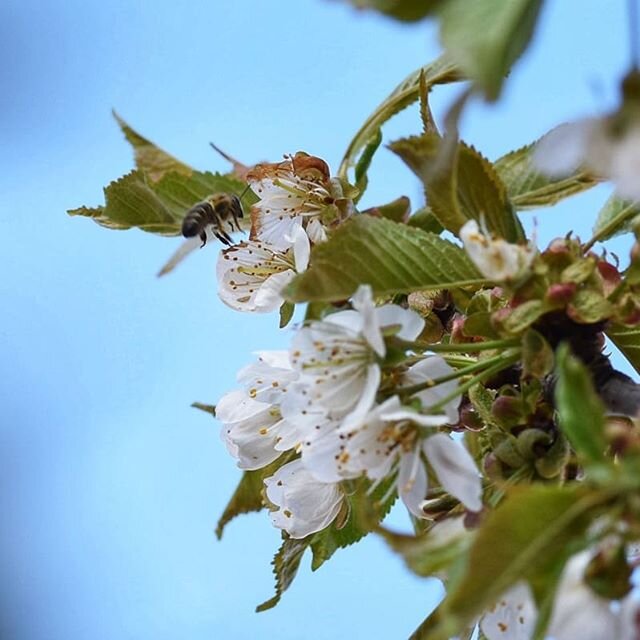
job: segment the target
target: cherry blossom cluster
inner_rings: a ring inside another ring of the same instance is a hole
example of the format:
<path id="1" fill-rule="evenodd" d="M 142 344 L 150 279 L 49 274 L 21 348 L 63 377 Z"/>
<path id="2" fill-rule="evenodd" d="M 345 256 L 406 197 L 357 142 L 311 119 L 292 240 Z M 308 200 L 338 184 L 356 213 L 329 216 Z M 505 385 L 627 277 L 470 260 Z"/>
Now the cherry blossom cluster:
<path id="1" fill-rule="evenodd" d="M 423 507 L 428 492 L 428 467 L 433 471 L 443 489 L 456 498 L 471 512 L 482 509 L 480 477 L 474 461 L 462 444 L 449 435 L 447 425 L 458 423 L 456 379 L 440 383 L 400 399 L 401 390 L 426 381 L 447 378 L 454 370 L 438 355 L 428 355 L 396 371 L 397 388 L 383 392 L 380 383 L 389 372 L 385 366 L 386 336 L 411 341 L 423 330 L 424 320 L 413 311 L 391 304 L 375 307 L 369 286 L 361 286 L 352 299 L 352 309 L 339 311 L 297 330 L 289 352 L 261 352 L 257 362 L 243 369 L 237 377 L 242 389 L 224 395 L 215 411 L 223 426 L 222 435 L 230 453 L 237 459 L 239 468 L 250 470 L 266 467 L 287 452 L 287 462 L 265 480 L 267 497 L 272 506 L 271 522 L 297 539 L 328 527 L 340 512 L 345 496 L 341 482 L 363 476 L 370 480 L 372 490 L 385 480 L 390 481 L 389 491 L 395 491 L 415 517 L 426 517 Z"/>
<path id="2" fill-rule="evenodd" d="M 255 166 L 246 176 L 248 184 L 260 200 L 251 209 L 251 238 L 221 252 L 217 266 L 218 294 L 224 303 L 236 310 L 267 313 L 276 309 L 283 303 L 282 290 L 297 274 L 305 271 L 308 265 L 311 244 L 323 243 L 327 238 L 327 227 L 349 216 L 353 208 L 350 200 L 344 196 L 341 181 L 331 178 L 327 164 L 319 158 L 299 152 L 279 163 L 268 163 Z"/>

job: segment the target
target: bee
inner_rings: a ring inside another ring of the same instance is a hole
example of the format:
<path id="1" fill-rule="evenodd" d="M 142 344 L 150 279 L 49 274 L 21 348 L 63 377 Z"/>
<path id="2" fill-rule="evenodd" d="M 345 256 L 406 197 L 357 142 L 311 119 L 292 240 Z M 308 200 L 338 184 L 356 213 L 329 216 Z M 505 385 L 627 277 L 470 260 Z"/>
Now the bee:
<path id="1" fill-rule="evenodd" d="M 185 215 L 182 225 L 182 233 L 185 238 L 192 238 L 198 235 L 202 241 L 201 247 L 204 247 L 207 241 L 207 227 L 212 226 L 214 235 L 227 246 L 233 245 L 233 240 L 224 226 L 226 222 L 231 232 L 242 231 L 238 219 L 243 217 L 243 211 L 240 200 L 235 194 L 218 193 L 210 196 L 193 206 Z"/>

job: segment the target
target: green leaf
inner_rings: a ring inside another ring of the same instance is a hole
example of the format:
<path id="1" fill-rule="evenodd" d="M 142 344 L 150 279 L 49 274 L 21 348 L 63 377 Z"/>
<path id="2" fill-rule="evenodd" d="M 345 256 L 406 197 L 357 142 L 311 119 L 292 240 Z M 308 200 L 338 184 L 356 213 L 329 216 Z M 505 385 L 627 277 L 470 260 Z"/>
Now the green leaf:
<path id="1" fill-rule="evenodd" d="M 279 328 L 285 328 L 289 323 L 293 317 L 295 310 L 295 305 L 289 302 L 285 302 L 280 306 L 279 315 Z"/>
<path id="2" fill-rule="evenodd" d="M 589 189 L 598 183 L 596 178 L 583 171 L 578 171 L 572 175 L 561 178 L 552 178 L 541 173 L 534 168 L 531 160 L 537 141 L 504 155 L 494 163 L 494 168 L 506 186 L 509 197 L 515 208 L 521 210 L 553 205 L 565 198 Z"/>
<path id="3" fill-rule="evenodd" d="M 211 415 L 215 418 L 216 414 L 216 409 L 215 405 L 206 404 L 197 402 L 191 404 L 191 408 L 195 408 L 200 410 Z"/>
<path id="4" fill-rule="evenodd" d="M 525 377 L 543 378 L 552 371 L 554 363 L 554 353 L 546 339 L 538 332 L 533 329 L 529 329 L 523 336 L 522 349 L 522 370 Z"/>
<path id="5" fill-rule="evenodd" d="M 348 170 L 358 164 L 358 159 L 364 149 L 375 140 L 382 125 L 395 115 L 419 99 L 420 93 L 420 78 L 422 73 L 424 78 L 423 85 L 429 88 L 435 85 L 459 81 L 461 77 L 456 68 L 444 58 L 440 57 L 433 62 L 413 72 L 401 83 L 391 93 L 375 110 L 367 119 L 358 131 L 350 143 L 341 162 L 338 173 L 341 178 L 348 179 Z"/>
<path id="6" fill-rule="evenodd" d="M 317 245 L 312 252 L 310 268 L 295 279 L 285 291 L 285 295 L 293 302 L 343 300 L 353 294 L 359 285 L 365 283 L 371 285 L 375 295 L 387 295 L 425 289 L 437 289 L 483 283 L 482 278 L 460 247 L 435 235 L 384 219 L 363 215 L 357 215 L 339 227 L 327 242 Z"/>
<path id="7" fill-rule="evenodd" d="M 408 225 L 417 227 L 425 231 L 437 234 L 439 234 L 443 231 L 443 227 L 438 220 L 430 208 L 426 207 L 415 212 L 409 219 L 407 223 Z"/>
<path id="8" fill-rule="evenodd" d="M 558 348 L 556 355 L 557 369 L 557 380 L 555 388 L 555 402 L 558 415 L 559 426 L 579 456 L 585 461 L 592 462 L 603 461 L 606 444 L 604 433 L 604 409 L 602 403 L 596 393 L 589 373 L 586 368 L 578 359 L 571 355 L 568 345 L 564 344 Z"/>
<path id="9" fill-rule="evenodd" d="M 418 575 L 425 577 L 434 576 L 441 572 L 446 572 L 453 564 L 467 553 L 473 538 L 472 532 L 462 531 L 447 535 L 446 540 L 441 536 L 432 535 L 431 531 L 415 536 L 396 533 L 380 527 L 379 531 L 391 548 L 402 556 L 408 568 Z"/>
<path id="10" fill-rule="evenodd" d="M 358 194 L 354 199 L 354 203 L 358 202 L 366 190 L 368 183 L 368 178 L 367 174 L 373 158 L 382 141 L 382 129 L 378 129 L 365 147 L 355 167 L 355 186 L 358 190 Z"/>
<path id="11" fill-rule="evenodd" d="M 309 545 L 309 538 L 300 539 L 285 538 L 281 546 L 275 556 L 272 562 L 274 575 L 276 579 L 275 592 L 274 596 L 256 607 L 256 612 L 262 612 L 272 608 L 277 605 L 284 591 L 289 587 L 296 575 L 301 561 L 304 554 Z"/>
<path id="12" fill-rule="evenodd" d="M 69 215 L 79 215 L 89 217 L 102 226 L 113 229 L 127 229 L 136 227 L 144 231 L 161 235 L 180 235 L 182 220 L 186 212 L 195 204 L 213 193 L 220 192 L 241 193 L 245 184 L 234 178 L 208 172 L 193 172 L 188 176 L 174 172 L 167 173 L 157 182 L 153 182 L 141 171 L 135 170 L 107 186 L 104 190 L 106 204 L 102 207 L 90 208 L 83 207 L 68 211 Z"/>
<path id="13" fill-rule="evenodd" d="M 543 302 L 539 300 L 531 300 L 521 304 L 514 308 L 506 318 L 502 322 L 502 328 L 513 334 L 518 334 L 526 329 L 537 320 L 545 313 L 545 306 Z"/>
<path id="14" fill-rule="evenodd" d="M 350 0 L 352 4 L 358 8 L 363 9 L 363 8 L 376 10 L 388 16 L 401 21 L 410 22 L 418 21 L 424 18 L 433 12 L 444 0 L 421 0 L 419 3 L 414 0 Z"/>
<path id="15" fill-rule="evenodd" d="M 134 147 L 135 161 L 136 167 L 143 172 L 153 181 L 158 181 L 166 174 L 170 172 L 176 172 L 189 177 L 193 171 L 191 167 L 181 162 L 139 134 L 134 130 L 113 110 L 113 115 L 119 125 L 127 140 Z"/>
<path id="16" fill-rule="evenodd" d="M 611 323 L 606 330 L 606 335 L 624 355 L 625 357 L 634 368 L 639 375 L 640 373 L 640 327 L 627 327 Z"/>
<path id="17" fill-rule="evenodd" d="M 225 526 L 238 515 L 258 511 L 265 506 L 263 498 L 264 479 L 271 476 L 284 464 L 290 460 L 290 454 L 282 454 L 277 460 L 258 470 L 243 472 L 242 477 L 217 524 L 215 532 L 218 539 L 222 537 Z"/>
<path id="18" fill-rule="evenodd" d="M 485 225 L 491 232 L 511 242 L 524 240 L 524 233 L 508 198 L 506 188 L 490 162 L 472 147 L 462 143 L 458 144 L 456 153 L 452 155 L 452 166 L 439 166 L 441 162 L 440 153 L 442 140 L 437 134 L 428 133 L 422 135 L 399 140 L 390 145 L 391 150 L 399 155 L 423 182 L 428 204 L 442 226 L 456 234 L 466 222 L 473 219 Z"/>
<path id="19" fill-rule="evenodd" d="M 406 223 L 410 213 L 411 205 L 409 198 L 405 196 L 401 196 L 395 200 L 384 205 L 373 207 L 362 212 L 363 214 L 382 217 L 398 223 Z"/>
<path id="20" fill-rule="evenodd" d="M 610 497 L 607 493 L 587 493 L 582 487 L 568 486 L 533 485 L 514 487 L 503 504 L 490 514 L 477 533 L 469 553 L 465 574 L 454 586 L 440 606 L 435 627 L 428 636 L 416 635 L 412 637 L 444 640 L 452 636 L 483 611 L 496 602 L 513 584 L 522 579 L 530 581 L 536 595 L 542 594 L 555 577 L 568 558 L 586 543 L 584 534 L 593 517 L 595 509 Z"/>
<path id="21" fill-rule="evenodd" d="M 473 2 L 466 0 L 449 0 L 439 8 L 440 24 L 440 38 L 446 52 L 460 68 L 484 93 L 488 100 L 496 100 L 500 94 L 503 82 L 511 67 L 525 50 L 533 34 L 543 0 L 485 0 Z"/>
<path id="22" fill-rule="evenodd" d="M 395 502 L 397 496 L 394 490 L 384 503 L 379 503 L 388 492 L 392 479 L 381 483 L 372 493 L 368 494 L 369 483 L 361 481 L 358 490 L 352 494 L 346 496 L 348 517 L 345 522 L 339 522 L 339 517 L 327 528 L 311 536 L 311 546 L 313 554 L 311 569 L 315 571 L 334 554 L 337 549 L 349 546 L 357 542 L 374 529 L 386 516 Z"/>
<path id="23" fill-rule="evenodd" d="M 597 237 L 600 242 L 621 234 L 632 231 L 632 222 L 640 213 L 640 208 L 637 203 L 633 203 L 620 199 L 614 194 L 608 199 L 599 213 L 593 229 L 593 235 Z"/>

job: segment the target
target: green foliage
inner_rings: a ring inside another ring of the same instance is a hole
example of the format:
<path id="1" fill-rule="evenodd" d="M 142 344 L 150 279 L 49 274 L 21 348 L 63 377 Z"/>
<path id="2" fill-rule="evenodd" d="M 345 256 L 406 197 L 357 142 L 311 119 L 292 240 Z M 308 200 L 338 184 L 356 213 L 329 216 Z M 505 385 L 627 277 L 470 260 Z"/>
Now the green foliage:
<path id="1" fill-rule="evenodd" d="M 154 182 L 159 180 L 166 174 L 172 172 L 176 172 L 189 177 L 193 171 L 193 169 L 175 158 L 142 136 L 134 130 L 114 111 L 113 114 L 127 140 L 132 146 L 134 150 L 136 168 L 145 173 L 148 178 Z"/>
<path id="2" fill-rule="evenodd" d="M 368 185 L 368 178 L 367 173 L 376 152 L 382 142 L 382 132 L 379 127 L 366 145 L 361 154 L 355 167 L 355 186 L 359 193 L 354 200 L 356 202 L 361 198 Z"/>
<path id="3" fill-rule="evenodd" d="M 612 323 L 606 330 L 606 335 L 624 355 L 638 373 L 640 374 L 640 327 L 626 327 Z"/>
<path id="4" fill-rule="evenodd" d="M 407 223 L 408 225 L 417 227 L 425 231 L 437 234 L 439 234 L 443 231 L 443 227 L 434 214 L 427 206 L 415 212 L 409 219 Z"/>
<path id="5" fill-rule="evenodd" d="M 602 241 L 632 230 L 631 225 L 632 221 L 640 214 L 640 207 L 636 204 L 625 201 L 619 198 L 614 194 L 608 199 L 599 213 L 593 229 L 593 235 Z"/>
<path id="6" fill-rule="evenodd" d="M 380 527 L 379 531 L 391 548 L 402 556 L 408 568 L 419 576 L 432 577 L 442 573 L 450 571 L 451 565 L 464 558 L 470 546 L 474 536 L 471 532 L 462 532 L 457 535 L 449 535 L 445 538 L 431 535 L 431 530 L 416 536 L 396 533 Z"/>
<path id="7" fill-rule="evenodd" d="M 216 408 L 215 405 L 206 404 L 197 402 L 191 404 L 191 408 L 195 408 L 200 410 L 211 415 L 214 419 L 216 415 L 215 412 Z"/>
<path id="8" fill-rule="evenodd" d="M 423 183 L 428 205 L 444 228 L 457 234 L 462 226 L 469 220 L 475 220 L 486 225 L 489 230 L 513 243 L 524 239 L 524 233 L 508 198 L 506 188 L 490 162 L 474 149 L 463 143 L 459 143 L 453 154 L 442 153 L 443 141 L 435 132 L 400 140 L 391 144 L 390 148 L 402 158 Z"/>
<path id="9" fill-rule="evenodd" d="M 285 291 L 285 295 L 293 302 L 312 301 L 330 301 L 346 299 L 363 283 L 371 285 L 375 294 L 386 295 L 424 289 L 439 289 L 449 286 L 460 286 L 484 282 L 461 248 L 435 235 L 384 219 L 365 215 L 359 215 L 341 225 L 327 242 L 317 246 L 312 252 L 311 265 L 307 271 L 297 277 Z"/>
<path id="10" fill-rule="evenodd" d="M 414 22 L 422 19 L 432 13 L 445 0 L 421 0 L 417 2 L 416 0 L 350 0 L 356 7 L 376 10 L 390 17 L 407 22 Z"/>
<path id="11" fill-rule="evenodd" d="M 555 398 L 559 421 L 559 425 L 578 455 L 586 462 L 604 461 L 604 453 L 606 445 L 604 435 L 604 410 L 601 402 L 595 391 L 589 374 L 585 367 L 578 359 L 571 355 L 568 345 L 564 344 L 559 347 L 556 354 L 557 370 L 557 380 L 555 390 Z"/>
<path id="12" fill-rule="evenodd" d="M 393 505 L 397 496 L 395 491 L 386 497 L 386 501 L 380 502 L 387 494 L 391 484 L 390 480 L 383 482 L 369 495 L 367 494 L 369 483 L 360 479 L 358 489 L 346 497 L 346 508 L 347 516 L 346 521 L 340 521 L 340 517 L 324 530 L 312 535 L 310 543 L 313 555 L 312 562 L 312 570 L 316 570 L 334 554 L 336 550 L 349 546 L 357 542 L 370 532 L 386 517 Z"/>
<path id="13" fill-rule="evenodd" d="M 510 200 L 516 209 L 523 210 L 541 207 L 552 206 L 563 199 L 591 188 L 597 184 L 597 179 L 583 171 L 578 171 L 571 175 L 561 178 L 551 178 L 539 172 L 533 167 L 531 159 L 534 150 L 537 143 L 532 143 L 499 158 L 494 164 L 494 168 L 506 186 Z"/>
<path id="14" fill-rule="evenodd" d="M 256 612 L 262 612 L 272 608 L 277 605 L 281 598 L 283 592 L 290 586 L 296 575 L 304 553 L 309 545 L 308 538 L 300 540 L 286 537 L 272 561 L 273 571 L 276 578 L 275 595 L 271 598 L 256 607 Z"/>
<path id="15" fill-rule="evenodd" d="M 244 187 L 243 183 L 235 178 L 212 173 L 194 171 L 187 175 L 173 171 L 164 174 L 157 182 L 153 182 L 145 173 L 139 170 L 135 170 L 104 188 L 105 206 L 91 208 L 83 207 L 67 211 L 71 215 L 79 215 L 89 217 L 102 226 L 109 228 L 122 230 L 136 227 L 144 231 L 160 235 L 176 236 L 181 233 L 182 220 L 186 212 L 195 204 L 213 193 L 222 192 L 241 193 Z"/>
<path id="16" fill-rule="evenodd" d="M 284 464 L 290 460 L 292 456 L 288 453 L 281 456 L 269 465 L 257 470 L 243 472 L 242 477 L 218 522 L 215 530 L 216 536 L 220 539 L 227 524 L 238 515 L 261 510 L 265 505 L 263 497 L 264 479 L 271 476 Z"/>
<path id="17" fill-rule="evenodd" d="M 91 218 L 100 225 L 112 229 L 124 230 L 136 227 L 144 231 L 165 236 L 179 235 L 185 213 L 196 203 L 217 192 L 241 194 L 246 184 L 233 176 L 196 171 L 167 153 L 129 127 L 114 111 L 114 116 L 125 136 L 134 149 L 136 166 L 135 170 L 113 182 L 104 189 L 105 205 L 97 207 L 81 207 L 69 210 L 69 215 L 77 215 Z M 256 201 L 254 194 L 247 193 L 244 200 L 249 204 Z"/>
<path id="18" fill-rule="evenodd" d="M 374 144 L 380 135 L 380 129 L 383 124 L 395 115 L 419 99 L 420 94 L 421 78 L 423 87 L 430 88 L 438 84 L 444 84 L 454 82 L 461 79 L 460 75 L 454 65 L 442 57 L 419 69 L 411 74 L 393 90 L 389 96 L 381 103 L 363 124 L 350 143 L 341 162 L 338 173 L 341 178 L 347 179 L 349 169 L 358 165 L 360 157 L 368 154 L 363 151 L 370 145 Z"/>
<path id="19" fill-rule="evenodd" d="M 330 526 L 303 539 L 296 540 L 286 537 L 273 560 L 274 573 L 276 577 L 275 594 L 272 598 L 257 607 L 258 613 L 276 606 L 285 590 L 290 586 L 294 579 L 305 551 L 310 547 L 312 552 L 312 571 L 316 570 L 332 557 L 336 550 L 352 545 L 371 532 L 388 513 L 396 499 L 395 491 L 381 503 L 391 484 L 390 480 L 383 482 L 369 495 L 367 491 L 370 484 L 362 479 L 358 481 L 350 494 L 345 496 L 345 501 L 341 512 Z"/>
<path id="20" fill-rule="evenodd" d="M 540 333 L 530 328 L 523 336 L 522 351 L 523 376 L 527 377 L 542 378 L 551 372 L 554 364 L 554 354 L 549 344 Z"/>
<path id="21" fill-rule="evenodd" d="M 514 63 L 525 50 L 533 34 L 543 0 L 486 0 L 471 2 L 467 0 L 447 0 L 438 11 L 440 22 L 440 37 L 446 52 L 468 78 L 473 80 L 489 100 L 494 100 L 499 97 L 504 80 Z"/>
<path id="22" fill-rule="evenodd" d="M 452 585 L 436 616 L 429 621 L 429 633 L 424 635 L 422 625 L 413 637 L 431 640 L 447 640 L 495 602 L 516 582 L 523 578 L 529 580 L 536 596 L 552 588 L 559 572 L 569 556 L 584 544 L 584 534 L 594 510 L 609 497 L 603 493 L 589 493 L 584 488 L 534 485 L 513 488 L 504 503 L 490 515 L 477 532 L 469 553 L 464 574 Z"/>
<path id="23" fill-rule="evenodd" d="M 289 302 L 284 302 L 281 306 L 279 312 L 280 317 L 279 322 L 279 328 L 285 328 L 289 323 L 293 317 L 295 310 L 295 305 Z"/>

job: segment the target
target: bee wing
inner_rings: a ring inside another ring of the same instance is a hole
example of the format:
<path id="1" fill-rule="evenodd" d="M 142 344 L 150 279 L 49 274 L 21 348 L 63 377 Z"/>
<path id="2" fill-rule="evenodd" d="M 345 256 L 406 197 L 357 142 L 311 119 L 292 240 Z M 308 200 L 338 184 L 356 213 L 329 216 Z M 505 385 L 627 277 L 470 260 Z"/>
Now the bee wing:
<path id="1" fill-rule="evenodd" d="M 201 242 L 200 238 L 197 236 L 188 239 L 183 242 L 164 265 L 158 273 L 157 277 L 164 276 L 170 272 L 191 253 L 200 246 Z"/>

